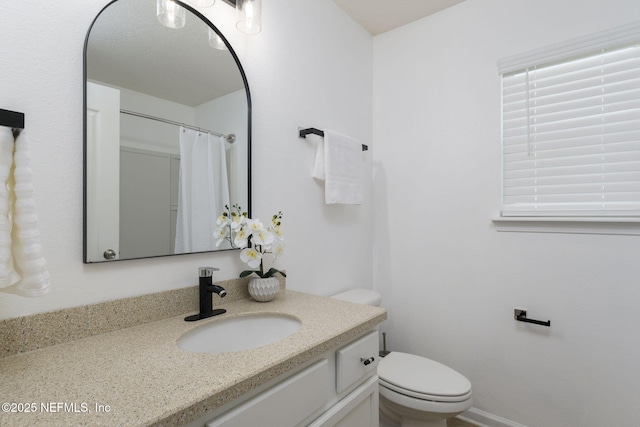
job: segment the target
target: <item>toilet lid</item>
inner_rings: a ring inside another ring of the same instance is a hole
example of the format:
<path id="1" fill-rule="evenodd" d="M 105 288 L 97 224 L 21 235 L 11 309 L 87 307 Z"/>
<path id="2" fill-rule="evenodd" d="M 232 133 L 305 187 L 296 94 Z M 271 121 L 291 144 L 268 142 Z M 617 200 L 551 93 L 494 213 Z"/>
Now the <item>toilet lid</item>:
<path id="1" fill-rule="evenodd" d="M 378 367 L 378 373 L 381 385 L 400 393 L 424 400 L 443 401 L 460 401 L 468 399 L 471 393 L 471 384 L 468 379 L 456 371 L 442 364 L 420 356 L 398 352 L 392 352 L 380 360 Z"/>

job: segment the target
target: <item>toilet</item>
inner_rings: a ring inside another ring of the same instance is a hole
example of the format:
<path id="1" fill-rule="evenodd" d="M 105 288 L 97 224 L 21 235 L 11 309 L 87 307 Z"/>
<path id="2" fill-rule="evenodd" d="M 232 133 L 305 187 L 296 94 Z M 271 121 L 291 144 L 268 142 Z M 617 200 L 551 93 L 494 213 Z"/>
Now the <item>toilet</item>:
<path id="1" fill-rule="evenodd" d="M 471 384 L 468 379 L 456 371 L 438 362 L 416 355 L 392 351 L 378 363 L 379 388 L 380 427 L 446 427 L 446 418 L 451 418 L 467 410 L 472 407 Z M 353 289 L 333 296 L 332 298 L 358 303 L 378 306 L 381 302 L 381 296 L 377 292 L 366 289 Z"/>

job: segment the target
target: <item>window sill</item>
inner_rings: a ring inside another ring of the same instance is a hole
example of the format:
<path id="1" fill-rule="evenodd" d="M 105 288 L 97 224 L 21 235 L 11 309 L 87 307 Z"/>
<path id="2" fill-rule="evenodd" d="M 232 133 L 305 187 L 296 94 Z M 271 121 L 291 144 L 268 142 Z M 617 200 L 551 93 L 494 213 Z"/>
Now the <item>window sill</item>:
<path id="1" fill-rule="evenodd" d="M 640 235 L 640 218 L 619 218 L 565 217 L 561 218 L 539 217 L 493 217 L 492 221 L 496 230 L 500 232 L 521 232 L 544 233 L 592 234 L 623 235 Z"/>

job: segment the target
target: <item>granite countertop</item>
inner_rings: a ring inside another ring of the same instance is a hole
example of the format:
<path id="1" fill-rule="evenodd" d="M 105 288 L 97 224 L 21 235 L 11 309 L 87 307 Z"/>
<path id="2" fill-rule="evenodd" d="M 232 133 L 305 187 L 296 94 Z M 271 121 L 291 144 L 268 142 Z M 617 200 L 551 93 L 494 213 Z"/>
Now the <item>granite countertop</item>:
<path id="1" fill-rule="evenodd" d="M 0 359 L 0 394 L 4 408 L 0 414 L 0 425 L 4 427 L 32 425 L 61 426 L 87 425 L 122 426 L 175 426 L 189 422 L 333 348 L 349 342 L 386 319 L 386 311 L 381 308 L 361 305 L 284 289 L 276 299 L 266 304 L 245 299 L 217 306 L 227 310 L 227 314 L 196 322 L 185 322 L 182 315 L 61 344 Z M 289 315 L 301 321 L 300 329 L 288 337 L 263 347 L 231 353 L 205 354 L 187 352 L 176 345 L 178 338 L 193 328 L 232 317 L 255 313 L 273 313 Z"/>

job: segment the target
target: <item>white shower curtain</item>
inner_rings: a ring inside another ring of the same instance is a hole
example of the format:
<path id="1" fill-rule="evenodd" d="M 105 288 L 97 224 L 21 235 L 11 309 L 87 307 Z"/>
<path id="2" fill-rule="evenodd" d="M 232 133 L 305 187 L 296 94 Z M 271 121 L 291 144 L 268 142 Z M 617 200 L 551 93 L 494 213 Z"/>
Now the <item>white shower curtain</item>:
<path id="1" fill-rule="evenodd" d="M 181 127 L 180 132 L 180 154 L 179 197 L 176 226 L 175 253 L 210 251 L 216 248 L 213 233 L 216 226 L 216 219 L 229 203 L 229 189 L 225 153 L 225 144 L 223 138 Z"/>

